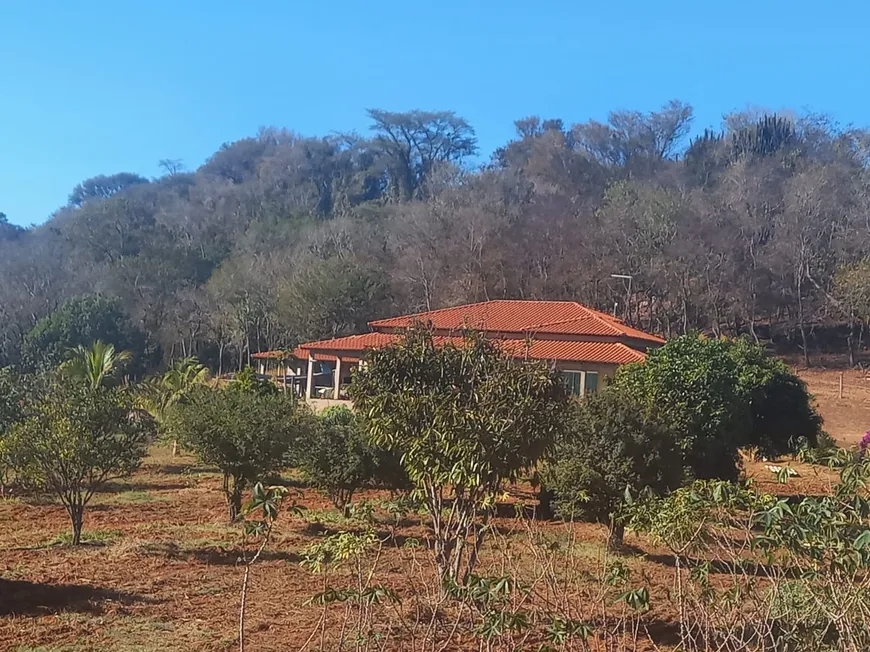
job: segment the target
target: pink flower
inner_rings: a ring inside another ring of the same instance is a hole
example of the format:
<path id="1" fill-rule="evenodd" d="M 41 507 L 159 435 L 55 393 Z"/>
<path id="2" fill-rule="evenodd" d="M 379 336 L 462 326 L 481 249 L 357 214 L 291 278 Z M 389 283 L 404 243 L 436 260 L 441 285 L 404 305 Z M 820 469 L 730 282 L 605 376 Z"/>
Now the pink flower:
<path id="1" fill-rule="evenodd" d="M 859 448 L 860 450 L 860 455 L 863 457 L 867 452 L 868 448 L 870 448 L 870 430 L 868 430 L 863 437 L 860 442 Z"/>

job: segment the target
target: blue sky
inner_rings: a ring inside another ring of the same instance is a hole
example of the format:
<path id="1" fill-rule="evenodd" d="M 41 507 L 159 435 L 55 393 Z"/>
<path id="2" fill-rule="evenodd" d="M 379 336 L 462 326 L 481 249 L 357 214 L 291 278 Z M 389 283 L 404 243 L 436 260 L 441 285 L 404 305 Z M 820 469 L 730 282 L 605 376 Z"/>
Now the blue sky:
<path id="1" fill-rule="evenodd" d="M 604 118 L 610 108 L 654 109 L 672 97 L 692 103 L 696 110 L 695 131 L 719 124 L 723 113 L 748 105 L 828 111 L 842 123 L 870 124 L 864 108 L 870 104 L 870 40 L 866 36 L 870 2 L 842 0 L 828 4 L 803 0 L 586 1 L 444 0 L 433 2 L 339 0 L 127 2 L 8 0 L 0 2 L 0 209 L 16 224 L 40 223 L 64 202 L 74 184 L 96 174 L 129 171 L 155 177 L 160 158 L 180 158 L 193 169 L 222 143 L 253 134 L 262 125 L 285 126 L 307 135 L 366 128 L 365 108 L 455 110 L 474 124 L 485 156 L 512 136 L 514 119 L 532 114 L 574 122 Z"/>

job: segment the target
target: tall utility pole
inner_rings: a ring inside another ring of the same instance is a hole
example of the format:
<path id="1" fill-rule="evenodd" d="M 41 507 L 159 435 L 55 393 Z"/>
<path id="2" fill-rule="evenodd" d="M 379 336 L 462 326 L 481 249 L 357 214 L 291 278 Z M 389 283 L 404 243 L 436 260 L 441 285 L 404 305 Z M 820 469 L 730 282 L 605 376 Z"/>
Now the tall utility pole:
<path id="1" fill-rule="evenodd" d="M 625 302 L 623 320 L 628 323 L 630 301 L 633 276 L 624 274 L 611 274 L 611 278 L 622 280 L 625 288 L 626 286 L 626 300 Z"/>

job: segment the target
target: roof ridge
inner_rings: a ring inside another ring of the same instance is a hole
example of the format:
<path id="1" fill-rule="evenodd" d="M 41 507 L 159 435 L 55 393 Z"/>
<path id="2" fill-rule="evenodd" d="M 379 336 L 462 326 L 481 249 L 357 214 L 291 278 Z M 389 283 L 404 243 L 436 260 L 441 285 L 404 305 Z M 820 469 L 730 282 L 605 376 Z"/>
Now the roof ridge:
<path id="1" fill-rule="evenodd" d="M 468 307 L 482 305 L 500 300 L 490 300 L 465 304 L 460 304 L 455 306 L 442 308 L 433 310 L 421 311 L 405 315 L 402 315 L 375 320 L 368 322 L 369 326 L 374 326 L 384 322 L 394 321 L 400 319 L 407 319 L 420 316 L 444 312 L 464 307 Z"/>
<path id="2" fill-rule="evenodd" d="M 489 299 L 491 300 L 480 301 L 425 311 L 421 311 L 409 314 L 375 320 L 368 322 L 369 326 L 375 326 L 387 322 L 391 322 L 400 319 L 409 319 L 426 315 L 436 314 L 463 308 L 468 308 L 498 303 L 535 303 L 568 304 L 582 305 L 575 301 L 565 300 L 525 299 Z"/>
<path id="3" fill-rule="evenodd" d="M 584 310 L 592 318 L 603 323 L 615 331 L 619 335 L 626 336 L 629 334 L 625 331 L 620 329 L 620 325 L 609 319 L 603 318 L 604 313 L 588 307 L 576 301 L 569 302 Z M 564 324 L 579 321 L 584 317 L 573 317 L 573 318 L 543 323 L 532 326 L 529 330 L 545 328 L 545 327 Z"/>

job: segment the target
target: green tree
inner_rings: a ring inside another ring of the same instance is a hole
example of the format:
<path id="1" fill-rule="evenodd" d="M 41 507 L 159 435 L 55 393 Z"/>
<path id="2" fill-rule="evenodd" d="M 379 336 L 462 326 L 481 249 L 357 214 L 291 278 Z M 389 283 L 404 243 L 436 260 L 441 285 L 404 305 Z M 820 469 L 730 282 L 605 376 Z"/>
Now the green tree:
<path id="1" fill-rule="evenodd" d="M 417 495 L 427 507 L 434 532 L 435 563 L 444 582 L 464 582 L 473 570 L 486 535 L 491 509 L 503 484 L 514 480 L 537 461 L 563 428 L 567 398 L 561 381 L 543 362 L 518 362 L 501 355 L 492 344 L 476 334 L 469 334 L 461 344 L 438 346 L 426 332 L 411 332 L 399 343 L 371 354 L 366 363 L 355 375 L 350 391 L 356 407 L 364 416 L 372 442 L 399 454 Z"/>
<path id="2" fill-rule="evenodd" d="M 208 369 L 192 356 L 174 362 L 165 373 L 140 385 L 137 394 L 137 404 L 154 418 L 157 424 L 159 434 L 165 438 L 170 435 L 171 431 L 169 417 L 173 407 L 185 401 L 194 388 L 207 382 L 209 375 Z M 173 456 L 177 451 L 177 440 L 173 439 Z"/>
<path id="3" fill-rule="evenodd" d="M 50 382 L 28 407 L 28 416 L 11 430 L 9 449 L 17 471 L 37 486 L 55 495 L 63 505 L 71 519 L 73 544 L 80 543 L 85 508 L 95 492 L 109 480 L 129 476 L 138 468 L 147 451 L 147 444 L 155 433 L 153 421 L 141 412 L 135 410 L 128 392 L 103 386 L 90 387 L 86 383 L 57 379 Z"/>
<path id="4" fill-rule="evenodd" d="M 136 376 L 150 362 L 151 354 L 146 335 L 143 331 L 132 326 L 119 300 L 99 295 L 91 295 L 68 300 L 61 308 L 39 321 L 25 336 L 22 345 L 22 362 L 25 368 L 32 370 L 53 369 L 66 360 L 70 350 L 80 346 L 89 346 L 98 340 L 114 346 L 117 351 L 130 351 L 135 364 L 128 370 Z"/>
<path id="5" fill-rule="evenodd" d="M 130 352 L 126 351 L 116 352 L 114 346 L 98 340 L 89 347 L 79 345 L 72 350 L 70 358 L 60 366 L 61 373 L 70 378 L 85 382 L 92 390 L 101 386 L 117 384 L 118 376 L 125 364 L 132 359 Z"/>
<path id="6" fill-rule="evenodd" d="M 684 479 L 680 451 L 677 445 L 675 434 L 667 424 L 659 422 L 634 396 L 609 386 L 598 394 L 588 397 L 574 406 L 566 431 L 551 452 L 542 474 L 546 485 L 556 493 L 556 510 L 563 519 L 570 520 L 579 516 L 607 524 L 610 528 L 609 545 L 616 546 L 622 543 L 624 529 L 620 509 L 626 491 L 636 494 L 642 491 L 652 491 L 660 495 L 680 485 Z"/>
<path id="7" fill-rule="evenodd" d="M 709 339 L 696 333 L 671 340 L 661 348 L 651 352 L 644 363 L 628 365 L 618 370 L 613 382 L 614 388 L 637 397 L 643 407 L 656 421 L 666 425 L 676 433 L 685 466 L 696 479 L 736 479 L 739 471 L 738 449 L 752 446 L 760 455 L 772 457 L 796 451 L 803 442 L 816 446 L 821 430 L 822 421 L 803 382 L 792 373 L 785 364 L 767 355 L 762 347 L 744 340 Z"/>
<path id="8" fill-rule="evenodd" d="M 856 362 L 856 348 L 855 335 L 856 325 L 865 328 L 870 321 L 870 258 L 863 258 L 853 263 L 844 265 L 837 269 L 833 279 L 833 289 L 832 298 L 849 323 L 849 331 L 847 339 L 850 366 L 854 366 Z"/>
<path id="9" fill-rule="evenodd" d="M 349 335 L 365 329 L 368 323 L 379 315 L 387 301 L 388 293 L 387 279 L 381 270 L 334 257 L 326 260 L 308 260 L 292 279 L 280 288 L 277 309 L 282 322 L 302 341 L 307 341 Z"/>
<path id="10" fill-rule="evenodd" d="M 823 420 L 815 408 L 814 401 L 803 380 L 796 376 L 783 361 L 767 354 L 762 346 L 741 338 L 730 344 L 729 351 L 737 365 L 739 386 L 749 407 L 749 424 L 744 445 L 755 449 L 757 455 L 772 458 L 789 453 L 795 453 L 802 443 L 814 448 L 818 445 L 822 431 Z"/>
<path id="11" fill-rule="evenodd" d="M 193 452 L 202 463 L 217 467 L 223 475 L 223 488 L 227 503 L 229 520 L 234 521 L 240 513 L 243 492 L 246 488 L 283 468 L 285 456 L 298 440 L 301 428 L 295 401 L 283 394 L 265 395 L 256 393 L 222 390 L 203 386 L 190 393 L 188 400 L 174 407 L 172 417 L 172 428 L 182 446 Z"/>
<path id="12" fill-rule="evenodd" d="M 307 480 L 326 493 L 336 507 L 345 510 L 350 503 L 354 492 L 375 474 L 376 460 L 365 433 L 356 414 L 346 407 L 331 407 L 321 414 L 300 451 L 301 469 Z"/>
<path id="13" fill-rule="evenodd" d="M 236 374 L 234 378 L 227 386 L 227 391 L 235 393 L 255 394 L 262 396 L 273 396 L 279 393 L 276 385 L 268 380 L 259 378 L 253 367 L 247 366 Z"/>
<path id="14" fill-rule="evenodd" d="M 747 432 L 750 424 L 749 405 L 742 387 L 738 383 L 739 365 L 731 354 L 729 342 L 692 334 L 673 339 L 662 347 L 650 352 L 645 362 L 621 367 L 614 377 L 613 387 L 622 393 L 635 396 L 645 411 L 657 421 L 668 425 L 677 434 L 685 465 L 697 479 L 717 478 L 734 479 L 738 476 L 738 450 L 747 443 Z"/>

